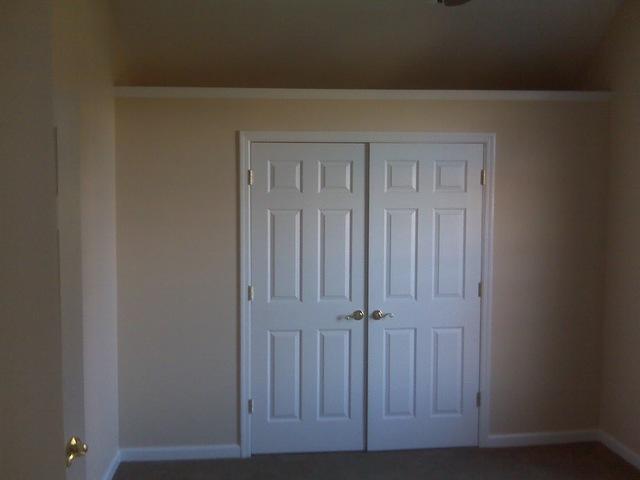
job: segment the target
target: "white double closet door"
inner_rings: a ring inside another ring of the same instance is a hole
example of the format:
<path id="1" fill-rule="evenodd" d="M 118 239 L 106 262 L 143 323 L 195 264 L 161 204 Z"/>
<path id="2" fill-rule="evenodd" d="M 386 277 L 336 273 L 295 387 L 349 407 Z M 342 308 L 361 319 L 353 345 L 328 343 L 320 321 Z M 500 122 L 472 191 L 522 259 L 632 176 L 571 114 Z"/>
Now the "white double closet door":
<path id="1" fill-rule="evenodd" d="M 482 144 L 458 144 L 252 143 L 250 157 L 255 180 L 250 192 L 251 240 L 251 282 L 255 293 L 251 305 L 251 395 L 254 407 L 251 417 L 252 452 L 257 453 L 398 449 L 477 445 L 480 317 L 478 287 L 481 277 L 482 186 L 479 182 L 485 154 Z"/>

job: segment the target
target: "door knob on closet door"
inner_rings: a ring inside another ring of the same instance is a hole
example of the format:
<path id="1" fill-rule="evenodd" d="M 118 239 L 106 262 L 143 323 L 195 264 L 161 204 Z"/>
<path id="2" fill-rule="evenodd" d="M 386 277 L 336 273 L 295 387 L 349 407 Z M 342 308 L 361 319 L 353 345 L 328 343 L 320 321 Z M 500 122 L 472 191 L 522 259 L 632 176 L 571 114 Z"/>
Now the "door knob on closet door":
<path id="1" fill-rule="evenodd" d="M 394 318 L 394 314 L 389 312 L 385 313 L 380 310 L 376 310 L 372 312 L 372 318 L 375 320 L 380 320 L 385 318 L 386 317 L 390 318 Z"/>
<path id="2" fill-rule="evenodd" d="M 361 310 L 356 310 L 353 312 L 345 316 L 345 319 L 350 320 L 361 320 L 365 317 L 365 313 Z"/>
<path id="3" fill-rule="evenodd" d="M 67 444 L 65 449 L 66 463 L 68 469 L 74 461 L 79 457 L 85 456 L 88 450 L 87 445 L 79 438 L 73 435 L 69 440 Z"/>

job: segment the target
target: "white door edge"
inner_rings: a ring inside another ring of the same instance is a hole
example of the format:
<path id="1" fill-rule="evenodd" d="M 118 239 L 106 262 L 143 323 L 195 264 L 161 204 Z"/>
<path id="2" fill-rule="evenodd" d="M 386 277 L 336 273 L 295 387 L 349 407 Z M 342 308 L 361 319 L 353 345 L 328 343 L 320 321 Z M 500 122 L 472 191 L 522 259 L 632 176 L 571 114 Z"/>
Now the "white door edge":
<path id="1" fill-rule="evenodd" d="M 478 447 L 489 447 L 491 392 L 491 339 L 493 283 L 493 247 L 495 171 L 495 155 L 496 135 L 492 133 L 349 132 L 238 131 L 240 216 L 239 232 L 240 242 L 239 261 L 240 275 L 239 290 L 240 299 L 239 346 L 240 361 L 239 378 L 239 437 L 242 457 L 251 457 L 251 417 L 248 410 L 248 404 L 251 397 L 251 310 L 246 288 L 251 284 L 250 205 L 250 187 L 248 181 L 248 172 L 251 167 L 251 144 L 262 142 L 374 143 L 482 143 L 485 151 L 484 168 L 486 177 L 483 197 L 482 216 L 482 289 L 480 355 L 480 376 L 479 381 L 481 396 L 479 412 Z"/>

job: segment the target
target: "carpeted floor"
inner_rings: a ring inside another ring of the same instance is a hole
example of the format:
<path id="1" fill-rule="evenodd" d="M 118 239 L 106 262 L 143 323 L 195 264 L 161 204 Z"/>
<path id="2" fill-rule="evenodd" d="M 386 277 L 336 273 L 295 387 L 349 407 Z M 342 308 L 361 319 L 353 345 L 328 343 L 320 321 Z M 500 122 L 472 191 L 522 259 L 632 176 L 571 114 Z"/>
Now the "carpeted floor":
<path id="1" fill-rule="evenodd" d="M 246 459 L 198 461 L 122 463 L 113 480 L 212 480 L 216 479 L 251 480 L 259 479 L 270 480 L 409 480 L 413 479 L 428 480 L 554 480 L 558 479 L 603 480 L 640 480 L 640 472 L 597 442 L 570 445 L 499 449 L 473 449 L 469 448 L 382 452 L 362 452 L 276 455 L 261 455 Z"/>

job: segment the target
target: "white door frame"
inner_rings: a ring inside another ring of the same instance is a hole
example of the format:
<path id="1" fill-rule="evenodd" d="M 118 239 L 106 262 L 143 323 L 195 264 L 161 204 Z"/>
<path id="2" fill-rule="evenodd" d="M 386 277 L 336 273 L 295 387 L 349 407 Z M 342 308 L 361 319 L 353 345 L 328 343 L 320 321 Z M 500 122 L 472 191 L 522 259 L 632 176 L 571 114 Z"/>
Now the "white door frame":
<path id="1" fill-rule="evenodd" d="M 239 334 L 240 345 L 239 393 L 240 397 L 239 412 L 239 426 L 241 457 L 251 457 L 251 417 L 248 411 L 248 404 L 251 397 L 251 312 L 248 288 L 251 283 L 250 206 L 250 187 L 248 183 L 248 172 L 251 167 L 251 144 L 255 142 L 305 142 L 328 143 L 479 143 L 484 145 L 485 156 L 484 160 L 485 184 L 483 196 L 482 243 L 482 281 L 480 359 L 480 371 L 479 386 L 482 398 L 479 414 L 478 445 L 482 447 L 488 446 L 490 423 L 491 334 L 493 278 L 493 235 L 494 213 L 495 150 L 496 136 L 491 133 L 410 133 L 388 132 L 293 132 L 246 131 L 238 133 L 239 161 L 239 194 L 240 222 L 239 226 L 240 246 L 239 262 L 240 274 L 240 311 Z"/>

